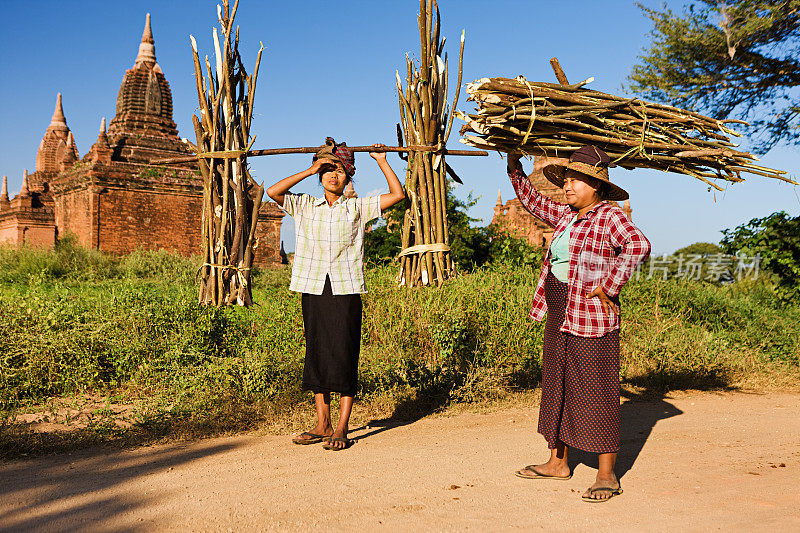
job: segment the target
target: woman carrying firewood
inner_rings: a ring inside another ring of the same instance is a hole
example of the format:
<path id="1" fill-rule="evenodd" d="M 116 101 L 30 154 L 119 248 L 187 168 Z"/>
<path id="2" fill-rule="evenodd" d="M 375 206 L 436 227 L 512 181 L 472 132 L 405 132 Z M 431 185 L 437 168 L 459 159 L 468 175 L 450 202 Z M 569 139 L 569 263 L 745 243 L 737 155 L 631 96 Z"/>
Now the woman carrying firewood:
<path id="1" fill-rule="evenodd" d="M 312 166 L 267 188 L 267 193 L 295 222 L 296 243 L 290 290 L 302 293 L 301 300 L 306 342 L 303 389 L 313 391 L 316 405 L 317 425 L 293 439 L 295 444 L 312 444 L 325 441 L 324 449 L 343 450 L 353 442 L 347 438 L 349 419 L 357 387 L 357 374 L 362 316 L 361 294 L 366 292 L 363 263 L 363 241 L 365 224 L 404 198 L 404 191 L 397 177 L 387 162 L 385 152 L 370 152 L 387 180 L 390 192 L 376 197 L 346 198 L 343 193 L 355 172 L 354 156 L 344 143 L 338 144 L 328 137 L 325 147 L 314 156 Z M 290 188 L 317 173 L 325 194 L 322 198 L 289 193 Z M 331 391 L 341 394 L 339 422 L 334 430 L 331 422 L 330 401 Z M 383 148 L 382 144 L 374 144 L 375 149 Z"/>
<path id="2" fill-rule="evenodd" d="M 555 229 L 545 258 L 529 317 L 540 321 L 547 315 L 544 335 L 542 391 L 538 430 L 546 439 L 551 455 L 547 463 L 527 466 L 515 473 L 528 479 L 568 480 L 572 475 L 567 461 L 568 447 L 599 454 L 599 467 L 595 483 L 581 496 L 585 502 L 603 502 L 623 492 L 614 472 L 620 437 L 619 360 L 619 293 L 638 265 L 650 252 L 650 243 L 613 201 L 628 199 L 628 192 L 610 182 L 608 175 L 609 155 L 594 146 L 583 146 L 568 159 L 556 162 L 544 160 L 542 170 L 546 178 L 563 189 L 567 203 L 559 203 L 537 192 L 522 170 L 519 154 L 508 154 L 508 173 L 519 200 L 529 212 Z"/>

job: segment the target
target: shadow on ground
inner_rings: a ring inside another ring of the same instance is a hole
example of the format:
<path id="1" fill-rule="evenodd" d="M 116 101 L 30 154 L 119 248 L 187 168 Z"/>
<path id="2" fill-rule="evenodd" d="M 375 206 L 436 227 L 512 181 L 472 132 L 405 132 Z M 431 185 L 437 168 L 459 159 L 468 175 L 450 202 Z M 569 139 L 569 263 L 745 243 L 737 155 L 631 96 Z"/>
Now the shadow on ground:
<path id="1" fill-rule="evenodd" d="M 452 387 L 452 383 L 437 383 L 416 391 L 412 396 L 398 402 L 390 416 L 385 418 L 372 420 L 362 426 L 350 430 L 350 436 L 356 442 L 388 430 L 411 424 L 442 410 L 450 403 L 450 391 Z"/>
<path id="2" fill-rule="evenodd" d="M 620 447 L 615 470 L 620 481 L 626 473 L 632 469 L 648 439 L 659 421 L 683 414 L 683 412 L 668 401 L 669 391 L 684 390 L 705 390 L 730 391 L 735 389 L 724 376 L 714 374 L 685 371 L 671 373 L 655 372 L 625 380 L 620 394 L 625 400 L 621 407 L 621 416 Z M 598 455 L 571 448 L 569 455 L 570 470 L 574 470 L 577 465 L 582 464 L 598 469 Z"/>
<path id="3" fill-rule="evenodd" d="M 299 401 L 294 394 L 268 409 L 266 404 L 234 402 L 222 402 L 216 409 L 197 416 L 153 419 L 144 424 L 125 429 L 117 428 L 113 425 L 54 432 L 37 432 L 27 429 L 24 424 L 0 424 L 0 459 L 16 459 L 83 449 L 94 446 L 134 447 L 172 440 L 205 438 L 255 429 L 260 422 L 274 415 L 277 409 L 291 409 Z M 734 390 L 726 376 L 705 372 L 682 371 L 678 372 L 653 371 L 624 380 L 622 395 L 629 400 L 623 407 L 622 436 L 623 447 L 618 463 L 625 473 L 631 467 L 657 420 L 669 417 L 656 414 L 660 410 L 667 414 L 672 406 L 663 399 L 670 390 Z M 397 402 L 390 417 L 373 420 L 349 432 L 355 442 L 388 430 L 410 424 L 444 409 L 454 401 L 453 393 L 464 387 L 463 376 L 449 376 L 449 379 L 433 380 Z M 504 384 L 507 391 L 537 389 L 541 380 L 541 367 L 534 358 L 529 363 L 511 373 Z M 583 462 L 596 465 L 597 458 L 578 452 L 576 456 Z M 635 452 L 631 458 L 626 448 L 630 443 Z M 642 406 L 641 417 L 631 403 Z M 480 394 L 482 385 L 478 384 L 474 391 Z M 648 403 L 657 407 L 644 407 Z"/>
<path id="4" fill-rule="evenodd" d="M 118 426 L 110 418 L 82 428 L 70 428 L 54 431 L 34 431 L 24 423 L 0 422 L 0 460 L 21 459 L 56 453 L 61 453 L 101 446 L 116 448 L 143 446 L 167 441 L 199 439 L 252 430 L 266 417 L 268 406 L 256 403 L 222 402 L 218 406 L 194 413 L 190 416 L 157 416 L 127 428 Z"/>
<path id="5" fill-rule="evenodd" d="M 207 444 L 186 449 L 177 445 L 159 449 L 130 451 L 89 449 L 78 453 L 64 454 L 38 459 L 34 465 L 28 461 L 14 461 L 0 466 L 0 531 L 36 531 L 44 529 L 55 531 L 67 531 L 88 528 L 94 530 L 110 530 L 107 521 L 113 519 L 117 530 L 129 531 L 145 527 L 138 520 L 136 511 L 152 504 L 154 499 L 144 494 L 131 495 L 137 492 L 123 486 L 148 475 L 177 468 L 193 461 L 230 451 L 243 445 L 225 444 Z M 116 496 L 108 497 L 109 492 Z"/>

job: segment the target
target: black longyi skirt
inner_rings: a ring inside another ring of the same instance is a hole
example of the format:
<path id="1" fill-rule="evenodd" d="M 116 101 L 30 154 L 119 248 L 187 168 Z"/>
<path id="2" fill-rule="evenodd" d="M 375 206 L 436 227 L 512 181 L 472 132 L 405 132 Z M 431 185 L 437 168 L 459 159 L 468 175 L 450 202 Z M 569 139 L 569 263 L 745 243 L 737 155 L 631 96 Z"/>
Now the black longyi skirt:
<path id="1" fill-rule="evenodd" d="M 306 350 L 303 379 L 303 389 L 315 392 L 336 392 L 346 396 L 355 396 L 357 388 L 357 379 L 362 317 L 362 304 L 360 294 L 333 295 L 330 278 L 326 276 L 323 293 L 319 295 L 304 293 L 300 296 L 305 330 Z"/>

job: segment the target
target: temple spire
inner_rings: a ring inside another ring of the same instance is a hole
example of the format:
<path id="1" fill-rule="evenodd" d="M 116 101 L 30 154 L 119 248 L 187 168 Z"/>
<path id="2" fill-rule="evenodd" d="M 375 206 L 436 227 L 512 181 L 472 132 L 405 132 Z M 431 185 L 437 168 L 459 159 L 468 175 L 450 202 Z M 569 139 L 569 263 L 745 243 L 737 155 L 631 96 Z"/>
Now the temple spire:
<path id="1" fill-rule="evenodd" d="M 106 122 L 105 117 L 102 117 L 100 125 L 100 129 L 97 140 L 93 146 L 92 146 L 84 159 L 94 162 L 100 162 L 108 165 L 111 161 L 112 151 L 110 147 L 106 129 Z"/>
<path id="2" fill-rule="evenodd" d="M 146 20 L 141 42 L 139 46 L 138 54 L 134 66 L 137 66 L 141 64 L 155 64 L 156 62 L 154 41 L 151 28 L 150 15 L 151 14 L 147 13 Z"/>
<path id="3" fill-rule="evenodd" d="M 100 126 L 100 130 L 98 138 L 98 144 L 103 147 L 107 147 L 109 146 L 106 127 L 106 121 L 105 117 L 102 117 Z"/>
<path id="4" fill-rule="evenodd" d="M 28 178 L 28 172 L 26 168 L 24 171 L 22 184 L 20 193 L 20 197 L 28 197 L 29 195 Z"/>
<path id="5" fill-rule="evenodd" d="M 8 181 L 7 176 L 4 175 L 2 181 L 2 188 L 0 192 L 0 202 L 5 203 L 9 203 L 8 186 Z"/>
<path id="6" fill-rule="evenodd" d="M 55 108 L 53 115 L 51 119 L 51 123 L 49 129 L 68 130 L 62 104 L 62 96 L 60 92 L 57 95 L 57 100 Z"/>
<path id="7" fill-rule="evenodd" d="M 154 44 L 154 41 L 151 28 L 151 22 L 150 13 L 146 13 L 146 18 L 145 27 L 143 31 L 142 40 L 143 43 L 147 43 Z"/>
<path id="8" fill-rule="evenodd" d="M 498 189 L 498 194 L 496 206 L 502 206 L 503 204 L 502 202 L 501 191 L 502 190 Z"/>
<path id="9" fill-rule="evenodd" d="M 629 199 L 626 199 L 623 204 L 623 211 L 626 215 L 628 218 L 632 220 L 632 211 Z"/>
<path id="10" fill-rule="evenodd" d="M 69 130 L 68 136 L 64 145 L 64 151 L 60 162 L 61 170 L 65 169 L 70 165 L 76 161 L 77 161 L 78 157 L 77 147 L 75 142 L 73 133 Z"/>

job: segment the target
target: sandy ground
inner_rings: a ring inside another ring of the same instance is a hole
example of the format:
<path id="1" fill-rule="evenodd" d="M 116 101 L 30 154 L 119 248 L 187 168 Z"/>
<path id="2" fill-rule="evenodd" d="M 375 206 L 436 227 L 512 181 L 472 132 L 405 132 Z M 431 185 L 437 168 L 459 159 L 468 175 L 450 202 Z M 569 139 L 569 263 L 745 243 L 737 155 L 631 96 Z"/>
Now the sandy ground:
<path id="1" fill-rule="evenodd" d="M 800 395 L 782 394 L 705 393 L 669 397 L 656 401 L 623 403 L 623 441 L 617 469 L 625 493 L 604 504 L 586 504 L 579 495 L 594 479 L 596 462 L 590 455 L 573 455 L 574 477 L 569 481 L 522 480 L 512 475 L 515 469 L 546 457 L 543 441 L 536 433 L 537 409 L 516 407 L 481 414 L 467 413 L 431 417 L 403 426 L 374 423 L 351 434 L 359 439 L 349 451 L 329 452 L 318 446 L 293 446 L 287 436 L 244 436 L 119 451 L 100 449 L 0 464 L 0 531 L 111 531 L 416 530 L 544 530 L 553 531 L 600 530 L 623 531 L 800 531 Z"/>

